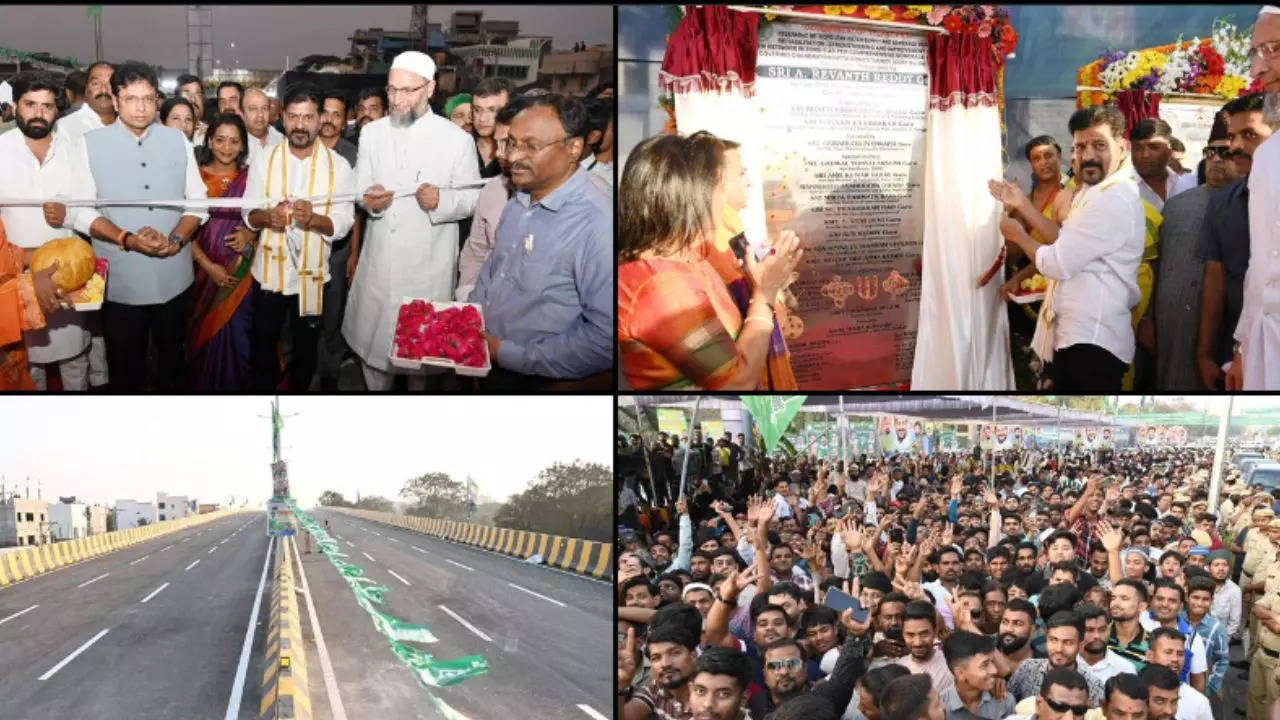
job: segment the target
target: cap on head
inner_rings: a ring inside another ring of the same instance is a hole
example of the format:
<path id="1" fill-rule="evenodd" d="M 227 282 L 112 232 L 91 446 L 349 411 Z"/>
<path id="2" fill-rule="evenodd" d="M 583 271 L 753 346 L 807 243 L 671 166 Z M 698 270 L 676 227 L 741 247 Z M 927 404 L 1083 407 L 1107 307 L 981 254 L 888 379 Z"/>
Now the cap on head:
<path id="1" fill-rule="evenodd" d="M 426 81 L 432 81 L 436 72 L 435 62 L 426 54 L 418 51 L 406 51 L 397 55 L 393 61 L 391 69 L 402 69 L 418 75 Z"/>

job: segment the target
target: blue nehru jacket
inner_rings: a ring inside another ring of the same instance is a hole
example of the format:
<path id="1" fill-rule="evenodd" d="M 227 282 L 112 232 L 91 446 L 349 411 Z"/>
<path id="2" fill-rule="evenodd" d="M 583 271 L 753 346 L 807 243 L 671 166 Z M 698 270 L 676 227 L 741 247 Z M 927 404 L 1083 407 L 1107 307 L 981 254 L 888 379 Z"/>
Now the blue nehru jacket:
<path id="1" fill-rule="evenodd" d="M 189 154 L 181 132 L 169 127 L 153 124 L 140 139 L 118 122 L 89 132 L 84 136 L 91 174 L 100 200 L 171 200 L 186 198 L 186 177 Z M 193 263 L 189 244 L 176 254 L 165 258 L 151 257 L 135 251 L 123 251 L 113 243 L 92 239 L 95 254 L 110 261 L 106 300 L 127 305 L 148 305 L 169 302 L 193 283 Z M 172 205 L 142 206 L 106 206 L 98 207 L 99 213 L 120 228 L 135 233 L 145 227 L 151 227 L 168 237 L 184 214 L 183 208 Z"/>
<path id="2" fill-rule="evenodd" d="M 482 267 L 469 300 L 482 306 L 488 331 L 501 340 L 496 359 L 499 366 L 518 373 L 560 379 L 581 378 L 608 370 L 613 364 L 614 310 L 613 199 L 587 180 L 587 173 L 579 169 L 571 178 L 540 201 L 533 203 L 529 193 L 521 191 L 508 201 L 499 220 L 493 252 Z"/>

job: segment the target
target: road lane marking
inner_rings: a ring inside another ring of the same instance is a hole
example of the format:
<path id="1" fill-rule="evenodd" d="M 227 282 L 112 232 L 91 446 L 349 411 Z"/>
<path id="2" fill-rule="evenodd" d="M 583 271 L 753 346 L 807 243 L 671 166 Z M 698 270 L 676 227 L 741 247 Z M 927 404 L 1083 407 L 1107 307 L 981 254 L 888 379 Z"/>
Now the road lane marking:
<path id="1" fill-rule="evenodd" d="M 131 566 L 141 562 L 148 558 L 150 554 L 148 554 L 129 563 Z"/>
<path id="2" fill-rule="evenodd" d="M 198 559 L 192 563 L 185 568 L 184 567 L 184 572 L 189 570 L 201 561 Z"/>
<path id="3" fill-rule="evenodd" d="M 0 620 L 0 625 L 22 615 L 40 606 L 36 604 L 23 610 L 6 617 Z"/>
<path id="4" fill-rule="evenodd" d="M 224 544 L 230 539 L 229 537 L 224 539 L 218 544 Z"/>
<path id="5" fill-rule="evenodd" d="M 309 590 L 309 586 L 302 562 L 294 541 L 287 546 L 292 548 L 293 556 L 297 558 L 297 565 L 301 581 L 302 591 L 307 604 L 309 617 L 321 665 L 333 720 L 347 720 L 344 707 L 341 700 L 336 679 L 318 619 Z"/>
<path id="6" fill-rule="evenodd" d="M 109 575 L 109 573 L 105 573 L 85 582 L 77 586 L 78 588 L 82 588 L 105 577 Z"/>
<path id="7" fill-rule="evenodd" d="M 355 547 L 354 544 L 349 541 L 345 541 L 347 545 L 353 548 Z"/>
<path id="8" fill-rule="evenodd" d="M 190 540 L 192 538 L 189 536 L 185 538 L 180 542 L 186 542 Z"/>
<path id="9" fill-rule="evenodd" d="M 166 546 L 159 551 L 162 552 L 172 548 L 175 545 L 171 544 L 167 546 Z"/>
<path id="10" fill-rule="evenodd" d="M 491 638 L 464 619 L 443 605 L 438 605 L 438 607 L 475 634 L 487 642 L 492 642 Z"/>
<path id="11" fill-rule="evenodd" d="M 372 562 L 376 562 L 376 560 L 366 552 L 361 551 L 363 552 L 361 553 Z"/>
<path id="12" fill-rule="evenodd" d="M 394 542 L 400 542 L 399 540 L 393 537 L 388 536 L 387 539 Z"/>
<path id="13" fill-rule="evenodd" d="M 42 681 L 47 679 L 53 675 L 107 633 L 109 629 L 103 629 L 96 635 L 78 648 L 56 665 L 44 674 L 37 678 Z"/>
<path id="14" fill-rule="evenodd" d="M 411 583 L 393 571 L 388 568 L 388 572 L 399 580 L 408 587 Z"/>
<path id="15" fill-rule="evenodd" d="M 374 531 L 373 534 L 380 537 L 382 536 L 381 533 Z"/>
<path id="16" fill-rule="evenodd" d="M 236 720 L 239 714 L 243 692 L 243 688 L 254 634 L 269 563 L 272 556 L 274 537 L 269 537 L 269 543 L 251 613 L 246 630 L 235 678 L 223 720 Z"/>
<path id="17" fill-rule="evenodd" d="M 169 586 L 170 582 L 166 582 L 159 587 L 147 596 L 140 601 L 145 604 L 151 599 L 158 594 L 164 589 Z"/>
<path id="18" fill-rule="evenodd" d="M 417 546 L 410 546 L 415 550 L 421 552 L 425 554 L 430 554 L 426 550 Z"/>
<path id="19" fill-rule="evenodd" d="M 449 563 L 464 569 L 468 571 L 474 571 L 473 568 L 467 566 L 452 560 L 446 559 L 445 562 Z"/>
<path id="20" fill-rule="evenodd" d="M 209 549 L 208 554 L 211 554 L 218 549 L 216 545 Z"/>
<path id="21" fill-rule="evenodd" d="M 585 704 L 578 704 L 577 707 L 582 710 L 582 711 L 596 720 L 608 720 L 607 717 Z"/>
<path id="22" fill-rule="evenodd" d="M 563 607 L 567 607 L 568 606 L 564 603 L 546 596 L 523 587 L 516 585 L 513 583 L 508 583 L 509 586 L 543 599 Z"/>

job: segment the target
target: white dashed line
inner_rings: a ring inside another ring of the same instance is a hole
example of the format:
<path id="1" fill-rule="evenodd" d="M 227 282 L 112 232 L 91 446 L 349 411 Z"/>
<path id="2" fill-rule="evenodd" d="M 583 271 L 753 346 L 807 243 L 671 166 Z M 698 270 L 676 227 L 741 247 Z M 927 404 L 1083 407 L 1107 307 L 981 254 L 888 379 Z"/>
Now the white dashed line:
<path id="1" fill-rule="evenodd" d="M 394 542 L 400 542 L 399 540 L 393 537 L 387 536 L 387 539 Z"/>
<path id="2" fill-rule="evenodd" d="M 354 544 L 349 541 L 345 541 L 348 546 L 353 548 L 355 547 Z"/>
<path id="3" fill-rule="evenodd" d="M 421 552 L 425 554 L 429 554 L 430 553 L 426 550 L 417 546 L 410 546 L 415 550 Z"/>
<path id="4" fill-rule="evenodd" d="M 582 710 L 582 711 L 596 720 L 608 720 L 607 717 L 585 704 L 578 704 L 577 707 Z"/>
<path id="5" fill-rule="evenodd" d="M 215 545 L 209 549 L 208 554 L 211 554 L 219 548 Z"/>
<path id="6" fill-rule="evenodd" d="M 473 568 L 467 566 L 449 559 L 446 559 L 445 562 L 446 562 L 469 571 L 474 571 Z"/>
<path id="7" fill-rule="evenodd" d="M 388 571 L 391 575 L 395 577 L 408 587 L 411 583 L 393 571 L 388 569 Z"/>
<path id="8" fill-rule="evenodd" d="M 376 560 L 366 552 L 361 551 L 363 552 L 361 553 L 372 562 L 376 562 Z"/>
<path id="9" fill-rule="evenodd" d="M 438 605 L 442 610 L 460 623 L 475 634 L 487 642 L 492 642 L 491 638 L 464 619 L 443 605 Z"/>
<path id="10" fill-rule="evenodd" d="M 139 563 L 143 561 L 149 557 L 149 554 L 148 554 L 129 563 L 131 566 Z"/>
<path id="11" fill-rule="evenodd" d="M 225 538 L 218 544 L 224 544 L 231 538 Z"/>
<path id="12" fill-rule="evenodd" d="M 105 573 L 85 582 L 77 586 L 78 588 L 82 588 L 105 577 L 109 575 L 109 573 Z"/>
<path id="13" fill-rule="evenodd" d="M 189 570 L 201 561 L 198 559 L 192 563 L 185 568 L 184 567 L 184 572 Z"/>
<path id="14" fill-rule="evenodd" d="M 185 538 L 180 542 L 186 542 L 190 540 L 192 538 L 189 536 Z"/>
<path id="15" fill-rule="evenodd" d="M 107 633 L 109 629 L 103 629 L 96 635 L 78 648 L 52 668 L 38 678 L 40 681 L 46 680 L 57 672 L 63 667 Z"/>
<path id="16" fill-rule="evenodd" d="M 159 587 L 147 596 L 141 600 L 142 603 L 146 603 L 156 595 L 160 593 L 164 589 L 169 586 L 170 583 L 166 582 Z"/>
<path id="17" fill-rule="evenodd" d="M 40 605 L 36 604 L 23 610 L 6 617 L 0 620 L 0 625 L 22 615 L 38 607 Z"/>
<path id="18" fill-rule="evenodd" d="M 167 546 L 166 546 L 159 551 L 162 552 L 166 551 L 174 546 L 175 545 L 171 544 Z"/>
<path id="19" fill-rule="evenodd" d="M 508 583 L 509 586 L 553 603 L 563 607 L 568 607 L 565 603 L 553 599 L 541 594 L 514 584 L 515 583 Z"/>

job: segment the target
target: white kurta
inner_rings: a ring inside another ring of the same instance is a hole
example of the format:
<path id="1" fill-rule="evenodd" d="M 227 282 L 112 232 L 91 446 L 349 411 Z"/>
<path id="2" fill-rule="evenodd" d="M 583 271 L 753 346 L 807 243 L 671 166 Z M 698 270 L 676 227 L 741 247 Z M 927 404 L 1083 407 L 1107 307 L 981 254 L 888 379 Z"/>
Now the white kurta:
<path id="1" fill-rule="evenodd" d="M 425 182 L 440 187 L 477 183 L 473 189 L 441 190 L 437 210 L 423 212 L 414 196 L 398 197 L 381 213 L 371 213 L 344 320 L 343 335 L 352 349 L 367 365 L 384 372 L 390 371 L 388 360 L 400 300 L 407 296 L 439 301 L 452 301 L 460 246 L 458 222 L 473 215 L 481 187 L 473 137 L 442 117 L 429 113 L 407 128 L 392 127 L 389 116 L 368 123 L 362 131 L 356 170 L 356 194 L 361 195 L 374 184 L 390 189 L 415 187 Z"/>
<path id="2" fill-rule="evenodd" d="M 1249 199 L 1250 259 L 1245 278 L 1242 313 L 1233 337 L 1242 345 L 1244 372 L 1243 390 L 1280 390 L 1280 138 L 1278 134 L 1268 139 L 1255 151 L 1248 181 Z"/>
<path id="3" fill-rule="evenodd" d="M 82 139 L 60 130 L 54 133 L 50 148 L 42 164 L 26 145 L 25 136 L 16 128 L 0 135 L 0 166 L 5 170 L 0 175 L 0 197 L 46 199 L 91 197 L 84 181 L 87 171 L 79 165 Z M 47 327 L 24 332 L 24 339 L 30 361 L 37 364 L 55 363 L 78 356 L 89 346 L 90 338 L 81 313 L 74 310 L 59 310 L 47 316 Z M 45 221 L 42 207 L 0 206 L 0 219 L 10 242 L 25 249 L 34 249 L 55 238 L 75 236 L 73 228 L 81 208 L 68 206 L 63 228 L 51 228 Z"/>
<path id="4" fill-rule="evenodd" d="M 78 110 L 58 120 L 54 128 L 59 132 L 64 133 L 70 138 L 80 139 L 88 132 L 105 126 L 98 114 L 90 107 L 88 103 L 84 103 Z"/>

